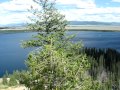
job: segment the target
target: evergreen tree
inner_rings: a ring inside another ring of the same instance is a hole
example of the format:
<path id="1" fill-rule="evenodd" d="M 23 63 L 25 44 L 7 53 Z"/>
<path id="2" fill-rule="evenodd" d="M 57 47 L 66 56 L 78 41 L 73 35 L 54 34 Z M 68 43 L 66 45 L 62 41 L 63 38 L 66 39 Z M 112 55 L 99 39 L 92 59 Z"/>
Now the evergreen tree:
<path id="1" fill-rule="evenodd" d="M 60 14 L 59 13 L 57 9 L 55 7 L 55 1 L 43 0 L 34 0 L 34 2 L 35 2 L 41 7 L 39 8 L 43 8 L 40 11 L 35 9 L 31 6 L 31 10 L 30 11 L 33 15 L 34 18 L 30 17 L 30 18 L 32 21 L 32 23 L 28 25 L 28 29 L 38 31 L 38 33 L 34 38 L 36 39 L 32 40 L 29 40 L 23 43 L 23 46 L 26 47 L 39 47 L 45 44 L 49 44 L 50 43 L 50 39 L 48 38 L 56 36 L 58 40 L 59 39 L 62 39 L 63 35 L 64 37 L 65 28 L 67 24 L 67 21 L 65 20 L 65 16 Z"/>
<path id="2" fill-rule="evenodd" d="M 31 20 L 35 21 L 34 22 L 33 24 L 30 24 L 30 29 L 39 31 L 37 32 L 39 33 L 35 36 L 34 37 L 35 39 L 24 42 L 23 45 L 25 47 L 37 47 L 39 48 L 30 53 L 28 58 L 26 62 L 27 68 L 28 66 L 28 70 L 26 73 L 22 73 L 21 76 L 22 78 L 20 82 L 22 82 L 27 87 L 31 90 L 97 90 L 99 86 L 99 83 L 93 81 L 87 72 L 87 71 L 90 66 L 87 59 L 86 55 L 81 53 L 80 50 L 82 47 L 81 43 L 72 43 L 70 40 L 71 37 L 67 37 L 65 34 L 65 26 L 67 25 L 63 15 L 60 14 L 55 7 L 55 2 L 54 2 L 50 0 L 34 0 L 35 2 L 39 4 L 42 9 L 41 11 L 38 10 L 34 10 L 32 6 L 31 10 L 36 18 Z M 92 85 L 96 84 L 95 85 L 95 86 Z"/>

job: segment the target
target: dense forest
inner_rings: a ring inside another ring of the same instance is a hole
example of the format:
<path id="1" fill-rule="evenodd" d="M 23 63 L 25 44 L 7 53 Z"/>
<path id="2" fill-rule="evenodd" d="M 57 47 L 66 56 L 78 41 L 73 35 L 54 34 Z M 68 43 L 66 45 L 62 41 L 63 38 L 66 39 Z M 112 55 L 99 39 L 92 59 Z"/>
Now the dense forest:
<path id="1" fill-rule="evenodd" d="M 94 80 L 95 79 L 99 79 L 102 83 L 106 85 L 107 88 L 108 86 L 108 89 L 106 90 L 112 90 L 109 88 L 112 88 L 114 90 L 119 90 L 120 88 L 119 83 L 120 83 L 119 79 L 120 81 L 120 52 L 117 51 L 117 50 L 109 48 L 105 49 L 88 48 L 87 48 L 84 48 L 84 53 L 86 53 L 89 58 L 91 64 L 90 73 Z M 104 83 L 108 82 L 107 83 L 107 84 Z"/>

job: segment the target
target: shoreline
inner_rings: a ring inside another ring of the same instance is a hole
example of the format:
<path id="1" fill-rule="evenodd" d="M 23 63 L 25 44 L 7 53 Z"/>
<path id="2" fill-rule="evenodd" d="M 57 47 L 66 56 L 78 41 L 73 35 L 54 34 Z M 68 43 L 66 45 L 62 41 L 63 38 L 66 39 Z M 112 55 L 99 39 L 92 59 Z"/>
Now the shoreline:
<path id="1" fill-rule="evenodd" d="M 67 27 L 66 25 L 66 30 L 71 31 L 120 31 L 120 26 L 113 26 L 99 25 L 68 25 Z M 27 29 L 23 27 L 24 28 L 8 28 L 0 29 L 0 31 L 33 31 L 31 30 L 27 30 Z"/>
<path id="2" fill-rule="evenodd" d="M 71 30 L 72 30 L 75 31 L 73 30 L 80 31 L 120 31 L 120 26 L 111 26 L 97 25 L 70 25 L 72 26 L 67 26 L 66 29 Z"/>

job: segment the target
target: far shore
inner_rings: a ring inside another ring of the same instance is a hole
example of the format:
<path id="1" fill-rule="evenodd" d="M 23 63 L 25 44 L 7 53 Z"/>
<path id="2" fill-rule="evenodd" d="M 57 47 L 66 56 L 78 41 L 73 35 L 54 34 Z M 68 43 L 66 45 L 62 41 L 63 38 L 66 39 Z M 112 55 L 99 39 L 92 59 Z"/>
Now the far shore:
<path id="1" fill-rule="evenodd" d="M 66 29 L 71 30 L 85 31 L 120 31 L 120 26 L 110 26 L 96 25 L 70 25 L 72 26 L 67 26 Z"/>
<path id="2" fill-rule="evenodd" d="M 100 25 L 69 25 L 65 28 L 68 30 L 75 31 L 120 31 L 120 26 L 114 26 Z M 0 29 L 0 31 L 30 31 L 23 27 L 21 28 L 8 28 Z"/>

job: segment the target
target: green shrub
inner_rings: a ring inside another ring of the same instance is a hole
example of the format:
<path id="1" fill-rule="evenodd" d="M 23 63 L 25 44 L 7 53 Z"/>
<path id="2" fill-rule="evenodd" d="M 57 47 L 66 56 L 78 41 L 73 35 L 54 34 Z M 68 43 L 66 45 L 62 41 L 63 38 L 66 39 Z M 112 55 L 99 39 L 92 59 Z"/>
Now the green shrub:
<path id="1" fill-rule="evenodd" d="M 66 36 L 65 33 L 66 29 L 65 28 L 67 24 L 66 23 L 65 17 L 59 13 L 59 12 L 55 7 L 55 0 L 45 0 L 33 0 L 40 6 L 41 10 L 42 11 L 37 10 L 32 7 L 31 6 L 31 11 L 33 15 L 37 18 L 31 18 L 31 20 L 35 23 L 30 24 L 30 29 L 39 31 L 37 35 L 31 40 L 27 40 L 27 41 L 23 43 L 23 47 L 37 47 L 37 49 L 29 54 L 26 64 L 28 68 L 27 72 L 21 74 L 21 81 L 27 87 L 31 90 L 96 90 L 99 88 L 99 84 L 97 81 L 95 82 L 91 79 L 90 75 L 87 72 L 90 67 L 90 63 L 89 63 L 86 55 L 82 53 L 80 53 L 80 49 L 82 49 L 82 44 L 80 43 L 74 43 L 69 40 L 74 37 L 74 35 L 70 36 Z M 93 81 L 96 85 L 97 82 L 97 85 L 94 89 L 93 85 Z"/>
<path id="2" fill-rule="evenodd" d="M 4 85 L 8 85 L 8 81 L 6 76 L 4 75 L 2 79 L 2 84 Z"/>
<path id="3" fill-rule="evenodd" d="M 7 71 L 6 71 L 2 79 L 2 84 L 4 85 L 8 85 L 8 81 L 9 75 Z"/>
<path id="4" fill-rule="evenodd" d="M 18 83 L 15 77 L 14 76 L 10 76 L 9 85 L 10 86 L 16 86 Z"/>

